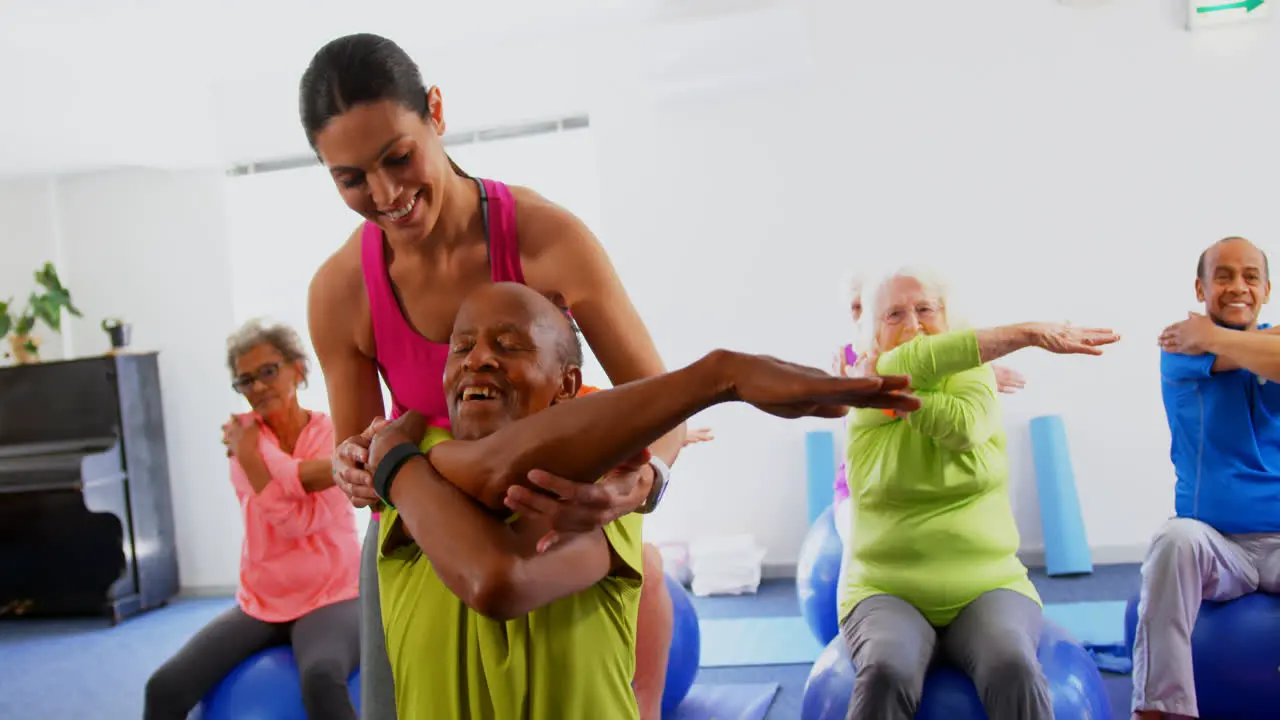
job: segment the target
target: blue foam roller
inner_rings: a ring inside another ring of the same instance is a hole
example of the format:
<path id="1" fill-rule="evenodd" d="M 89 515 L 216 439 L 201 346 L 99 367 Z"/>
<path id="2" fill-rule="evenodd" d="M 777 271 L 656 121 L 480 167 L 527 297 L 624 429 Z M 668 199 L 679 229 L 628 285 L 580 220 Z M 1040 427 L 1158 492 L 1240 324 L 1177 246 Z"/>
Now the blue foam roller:
<path id="1" fill-rule="evenodd" d="M 834 485 L 836 472 L 834 435 L 829 431 L 809 431 L 805 437 L 806 453 L 807 497 L 808 523 L 810 527 L 828 507 L 832 505 L 834 498 Z"/>
<path id="2" fill-rule="evenodd" d="M 1032 418 L 1030 426 L 1045 549 L 1046 573 L 1051 576 L 1091 573 L 1093 569 L 1090 549 L 1077 493 L 1063 421 L 1061 417 L 1052 415 Z"/>

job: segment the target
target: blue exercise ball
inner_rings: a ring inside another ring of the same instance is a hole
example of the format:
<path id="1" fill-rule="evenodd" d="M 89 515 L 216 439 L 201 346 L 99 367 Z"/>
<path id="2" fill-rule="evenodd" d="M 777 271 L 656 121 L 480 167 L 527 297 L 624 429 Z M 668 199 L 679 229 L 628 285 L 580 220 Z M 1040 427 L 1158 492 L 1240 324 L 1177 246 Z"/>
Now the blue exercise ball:
<path id="1" fill-rule="evenodd" d="M 230 672 L 204 699 L 198 709 L 201 720 L 308 720 L 302 701 L 299 671 L 290 646 L 269 648 L 252 656 Z M 357 712 L 359 714 L 359 669 L 348 680 L 348 691 Z"/>
<path id="2" fill-rule="evenodd" d="M 679 582 L 669 574 L 664 573 L 666 586 L 672 600 L 674 621 L 672 641 L 670 646 L 662 704 L 662 714 L 671 713 L 685 698 L 695 681 L 700 663 L 700 629 L 697 614 L 689 593 Z"/>
<path id="3" fill-rule="evenodd" d="M 1280 682 L 1277 678 L 1277 670 L 1280 666 L 1280 596 L 1256 592 L 1228 602 L 1205 601 L 1201 605 L 1191 638 L 1193 671 L 1199 716 L 1218 720 L 1256 720 L 1280 708 Z M 1132 657 L 1136 629 L 1139 595 L 1130 599 L 1126 610 L 1125 627 L 1126 645 Z"/>
<path id="4" fill-rule="evenodd" d="M 1110 707 L 1101 675 L 1091 655 L 1060 627 L 1046 618 L 1043 624 L 1037 655 L 1048 681 L 1055 717 L 1074 720 L 1111 720 Z M 837 637 L 829 643 L 815 664 L 805 685 L 801 716 L 801 720 L 842 720 L 846 717 L 854 685 L 854 670 L 842 638 Z M 938 662 L 928 672 L 916 720 L 984 720 L 988 717 L 972 682 L 963 672 L 946 663 Z"/>
<path id="5" fill-rule="evenodd" d="M 834 522 L 833 507 L 829 506 L 815 521 L 802 544 L 798 561 L 796 585 L 798 600 L 802 617 L 821 644 L 826 645 L 840 634 L 837 601 L 837 589 L 839 585 L 843 546 Z"/>

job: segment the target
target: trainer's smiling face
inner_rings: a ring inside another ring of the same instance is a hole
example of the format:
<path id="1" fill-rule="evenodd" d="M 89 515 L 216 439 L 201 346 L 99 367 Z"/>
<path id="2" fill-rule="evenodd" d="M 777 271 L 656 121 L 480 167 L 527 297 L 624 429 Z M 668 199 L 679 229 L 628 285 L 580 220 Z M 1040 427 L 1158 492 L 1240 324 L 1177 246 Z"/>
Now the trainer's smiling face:
<path id="1" fill-rule="evenodd" d="M 474 439 L 486 436 L 512 422 L 575 396 L 581 385 L 581 371 L 577 366 L 565 363 L 561 355 L 563 333 L 572 332 L 567 321 L 551 302 L 525 286 L 502 283 L 483 286 L 469 296 L 460 309 L 454 324 L 444 378 L 444 385 L 453 435 L 460 439 Z"/>
<path id="2" fill-rule="evenodd" d="M 343 200 L 349 207 L 393 236 L 402 234 L 416 239 L 427 236 L 438 220 L 444 191 L 453 172 L 440 138 L 445 127 L 439 89 L 433 88 L 428 93 L 429 114 L 425 118 L 398 102 L 387 100 L 357 104 L 330 120 L 314 137 L 318 155 L 329 170 Z"/>

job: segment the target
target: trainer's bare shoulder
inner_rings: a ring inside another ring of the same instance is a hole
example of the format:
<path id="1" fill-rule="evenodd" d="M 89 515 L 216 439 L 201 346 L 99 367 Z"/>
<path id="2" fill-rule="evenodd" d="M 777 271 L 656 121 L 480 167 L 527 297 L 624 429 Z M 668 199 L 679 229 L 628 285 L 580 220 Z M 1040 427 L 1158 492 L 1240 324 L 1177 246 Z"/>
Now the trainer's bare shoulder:
<path id="1" fill-rule="evenodd" d="M 309 288 L 308 303 L 308 321 L 313 346 L 321 360 L 339 345 L 349 347 L 353 342 L 362 355 L 371 358 L 375 355 L 367 291 L 364 279 L 361 254 L 361 240 L 362 226 L 356 228 L 342 246 L 327 258 L 316 271 Z"/>

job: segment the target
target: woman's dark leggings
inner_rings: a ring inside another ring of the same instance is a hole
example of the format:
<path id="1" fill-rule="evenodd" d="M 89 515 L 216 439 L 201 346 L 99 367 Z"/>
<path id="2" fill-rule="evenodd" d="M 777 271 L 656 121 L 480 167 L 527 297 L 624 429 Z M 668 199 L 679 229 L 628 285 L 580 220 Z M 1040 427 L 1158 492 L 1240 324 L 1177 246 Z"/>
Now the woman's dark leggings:
<path id="1" fill-rule="evenodd" d="M 359 612 L 357 600 L 353 599 L 320 608 L 290 623 L 269 623 L 249 617 L 237 606 L 226 611 L 202 629 L 152 675 L 146 684 L 144 720 L 185 720 L 201 699 L 238 665 L 260 650 L 291 643 L 300 674 L 303 704 L 310 720 L 356 720 L 357 716 L 347 690 L 347 680 L 359 663 Z"/>

